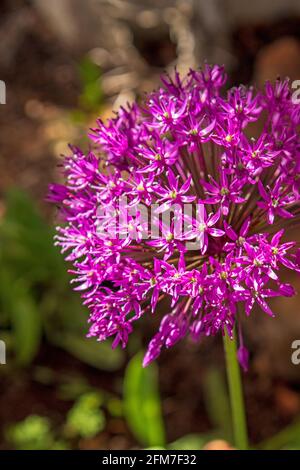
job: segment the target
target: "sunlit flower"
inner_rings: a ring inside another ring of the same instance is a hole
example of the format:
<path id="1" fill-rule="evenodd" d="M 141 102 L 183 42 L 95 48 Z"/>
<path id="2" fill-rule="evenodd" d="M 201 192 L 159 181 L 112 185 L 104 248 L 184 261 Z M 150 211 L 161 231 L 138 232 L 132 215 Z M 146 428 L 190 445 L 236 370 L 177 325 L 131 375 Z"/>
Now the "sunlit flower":
<path id="1" fill-rule="evenodd" d="M 169 312 L 163 316 L 159 329 L 149 345 L 144 361 L 145 366 L 158 356 L 164 347 L 169 348 L 189 333 L 194 340 L 226 331 L 232 337 L 234 326 L 238 326 L 240 347 L 238 357 L 243 367 L 247 368 L 248 353 L 243 343 L 239 314 L 250 315 L 255 303 L 268 315 L 275 316 L 268 302 L 273 297 L 294 295 L 294 289 L 280 280 L 280 266 L 299 272 L 300 252 L 296 242 L 281 242 L 286 227 L 300 223 L 299 198 L 300 142 L 297 130 L 300 123 L 300 106 L 292 102 L 288 82 L 267 83 L 263 93 L 242 87 L 230 90 L 225 98 L 220 91 L 227 79 L 222 67 L 205 65 L 204 70 L 192 71 L 182 80 L 176 71 L 174 80 L 167 76 L 162 77 L 162 87 L 148 96 L 144 103 L 121 110 L 116 117 L 105 124 L 100 120 L 90 134 L 93 144 L 92 149 L 86 154 L 73 147 L 64 164 L 65 185 L 50 185 L 50 200 L 59 206 L 63 223 L 57 230 L 56 242 L 73 266 L 74 282 L 90 312 L 90 335 L 101 341 L 113 336 L 113 347 L 120 343 L 125 348 L 135 322 L 145 314 L 159 315 L 158 304 L 162 298 L 169 299 Z M 154 205 L 154 227 L 158 232 L 153 237 L 153 226 L 143 219 L 141 203 L 150 211 Z M 186 205 L 194 206 L 187 216 L 184 212 Z M 257 121 L 256 132 L 248 124 Z M 162 219 L 167 213 L 170 220 L 169 225 Z M 126 202 L 120 209 L 120 198 Z"/>

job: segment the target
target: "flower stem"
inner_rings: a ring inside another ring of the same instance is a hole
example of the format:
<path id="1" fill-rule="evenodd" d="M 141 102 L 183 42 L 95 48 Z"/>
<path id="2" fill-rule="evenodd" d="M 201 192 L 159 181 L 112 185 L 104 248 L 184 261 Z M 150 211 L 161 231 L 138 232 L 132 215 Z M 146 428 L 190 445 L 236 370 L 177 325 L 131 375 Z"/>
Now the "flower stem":
<path id="1" fill-rule="evenodd" d="M 226 366 L 231 408 L 233 430 L 235 446 L 239 449 L 244 450 L 248 449 L 248 443 L 247 428 L 245 410 L 240 371 L 237 355 L 236 334 L 231 340 L 226 331 L 224 338 L 224 345 L 226 361 Z"/>

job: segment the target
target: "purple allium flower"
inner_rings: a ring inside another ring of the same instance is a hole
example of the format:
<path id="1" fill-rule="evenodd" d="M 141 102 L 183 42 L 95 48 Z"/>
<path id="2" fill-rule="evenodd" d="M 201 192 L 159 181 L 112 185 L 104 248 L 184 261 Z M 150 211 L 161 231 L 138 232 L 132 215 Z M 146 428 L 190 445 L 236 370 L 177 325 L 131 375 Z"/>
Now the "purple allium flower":
<path id="1" fill-rule="evenodd" d="M 208 217 L 206 211 L 204 204 L 200 203 L 198 206 L 196 226 L 192 229 L 191 234 L 194 235 L 199 242 L 200 253 L 204 255 L 207 250 L 208 246 L 209 235 L 212 237 L 222 237 L 225 233 L 223 230 L 215 228 L 214 227 L 220 219 L 220 209 L 215 213 L 210 213 Z M 192 218 L 192 224 L 194 221 Z"/>
<path id="2" fill-rule="evenodd" d="M 292 102 L 288 81 L 267 83 L 263 93 L 242 86 L 229 91 L 227 97 L 220 92 L 227 79 L 222 67 L 205 65 L 204 70 L 192 71 L 182 80 L 177 71 L 173 80 L 168 76 L 162 77 L 162 87 L 149 95 L 141 106 L 136 104 L 121 111 L 105 125 L 100 119 L 89 134 L 94 146 L 87 154 L 74 147 L 64 163 L 65 185 L 50 185 L 50 200 L 59 206 L 63 223 L 57 230 L 56 242 L 73 266 L 74 282 L 90 312 L 90 335 L 101 341 L 113 336 L 113 348 L 119 343 L 125 347 L 136 320 L 148 313 L 159 315 L 159 303 L 162 298 L 168 299 L 170 311 L 162 318 L 159 330 L 150 343 L 144 361 L 145 366 L 158 356 L 162 348 L 171 346 L 189 333 L 194 340 L 226 331 L 232 336 L 234 327 L 238 322 L 240 343 L 238 357 L 243 367 L 247 369 L 248 353 L 243 343 L 237 311 L 249 315 L 255 303 L 268 315 L 275 316 L 267 300 L 276 296 L 290 296 L 295 293 L 291 286 L 280 281 L 280 266 L 300 272 L 300 252 L 296 242 L 281 242 L 286 227 L 299 224 L 300 141 L 298 131 L 300 120 L 300 106 Z M 153 211 L 154 224 L 144 219 L 144 209 Z M 186 215 L 186 206 L 193 206 Z M 256 133 L 252 124 L 256 120 Z"/>

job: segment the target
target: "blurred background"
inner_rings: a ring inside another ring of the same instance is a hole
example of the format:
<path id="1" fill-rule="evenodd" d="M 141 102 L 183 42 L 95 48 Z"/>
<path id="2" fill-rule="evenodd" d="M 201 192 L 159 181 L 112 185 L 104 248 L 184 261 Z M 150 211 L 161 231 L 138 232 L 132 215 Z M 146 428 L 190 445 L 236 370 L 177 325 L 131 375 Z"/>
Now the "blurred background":
<path id="1" fill-rule="evenodd" d="M 181 73 L 206 61 L 225 65 L 229 78 L 229 85 L 251 84 L 262 87 L 267 79 L 285 78 L 300 79 L 300 2 L 296 0 L 127 0 L 0 0 L 0 79 L 6 83 L 6 104 L 0 104 L 0 339 L 6 343 L 6 365 L 0 365 L 0 449 L 126 449 L 156 446 L 179 449 L 213 447 L 215 438 L 232 441 L 221 338 L 208 339 L 197 345 L 186 340 L 162 355 L 157 364 L 143 370 L 141 364 L 142 351 L 157 327 L 154 317 L 139 323 L 126 351 L 111 350 L 109 342 L 101 344 L 85 339 L 87 314 L 70 285 L 65 263 L 52 242 L 55 212 L 45 201 L 48 183 L 59 180 L 60 155 L 66 153 L 69 142 L 88 148 L 86 132 L 98 116 L 106 118 L 121 105 L 139 98 L 158 84 L 160 74 L 165 70 L 173 72 L 175 64 Z M 291 363 L 291 343 L 300 337 L 299 297 L 274 301 L 273 307 L 278 314 L 275 321 L 256 311 L 245 325 L 245 341 L 250 350 L 251 360 L 250 371 L 243 376 L 251 442 L 263 448 L 300 448 L 300 367 Z M 284 277 L 300 289 L 299 279 L 283 272 Z M 289 233 L 291 239 L 299 239 L 299 233 Z"/>

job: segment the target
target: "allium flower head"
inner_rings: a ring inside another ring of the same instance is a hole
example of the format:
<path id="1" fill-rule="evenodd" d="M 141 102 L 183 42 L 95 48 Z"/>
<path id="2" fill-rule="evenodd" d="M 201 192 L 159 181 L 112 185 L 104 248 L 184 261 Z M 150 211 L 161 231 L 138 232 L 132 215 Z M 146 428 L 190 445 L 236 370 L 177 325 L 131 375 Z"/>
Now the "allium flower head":
<path id="1" fill-rule="evenodd" d="M 300 121 L 300 106 L 292 101 L 288 81 L 277 81 L 274 86 L 268 82 L 263 93 L 242 86 L 228 91 L 227 96 L 220 91 L 227 80 L 222 67 L 205 65 L 204 70 L 191 71 L 183 80 L 176 71 L 174 79 L 164 75 L 161 88 L 149 95 L 140 106 L 136 104 L 122 110 L 106 124 L 99 120 L 89 136 L 94 144 L 86 155 L 74 146 L 64 162 L 65 185 L 51 185 L 49 198 L 59 206 L 63 224 L 57 228 L 56 242 L 73 265 L 74 282 L 90 312 L 90 335 L 101 341 L 113 336 L 113 348 L 119 343 L 124 347 L 137 319 L 144 315 L 159 315 L 159 303 L 162 298 L 168 299 L 169 312 L 163 316 L 158 331 L 150 343 L 144 361 L 145 366 L 160 354 L 163 347 L 168 348 L 188 334 L 194 339 L 226 332 L 232 337 L 234 325 L 238 322 L 240 342 L 239 359 L 245 369 L 248 355 L 243 343 L 238 315 L 249 315 L 256 303 L 266 315 L 274 316 L 267 300 L 273 297 L 294 295 L 293 287 L 281 282 L 279 272 L 281 265 L 298 272 L 300 257 L 296 242 L 283 242 L 285 228 L 299 223 L 299 192 L 300 142 L 298 132 Z M 151 214 L 151 224 L 145 215 Z"/>

